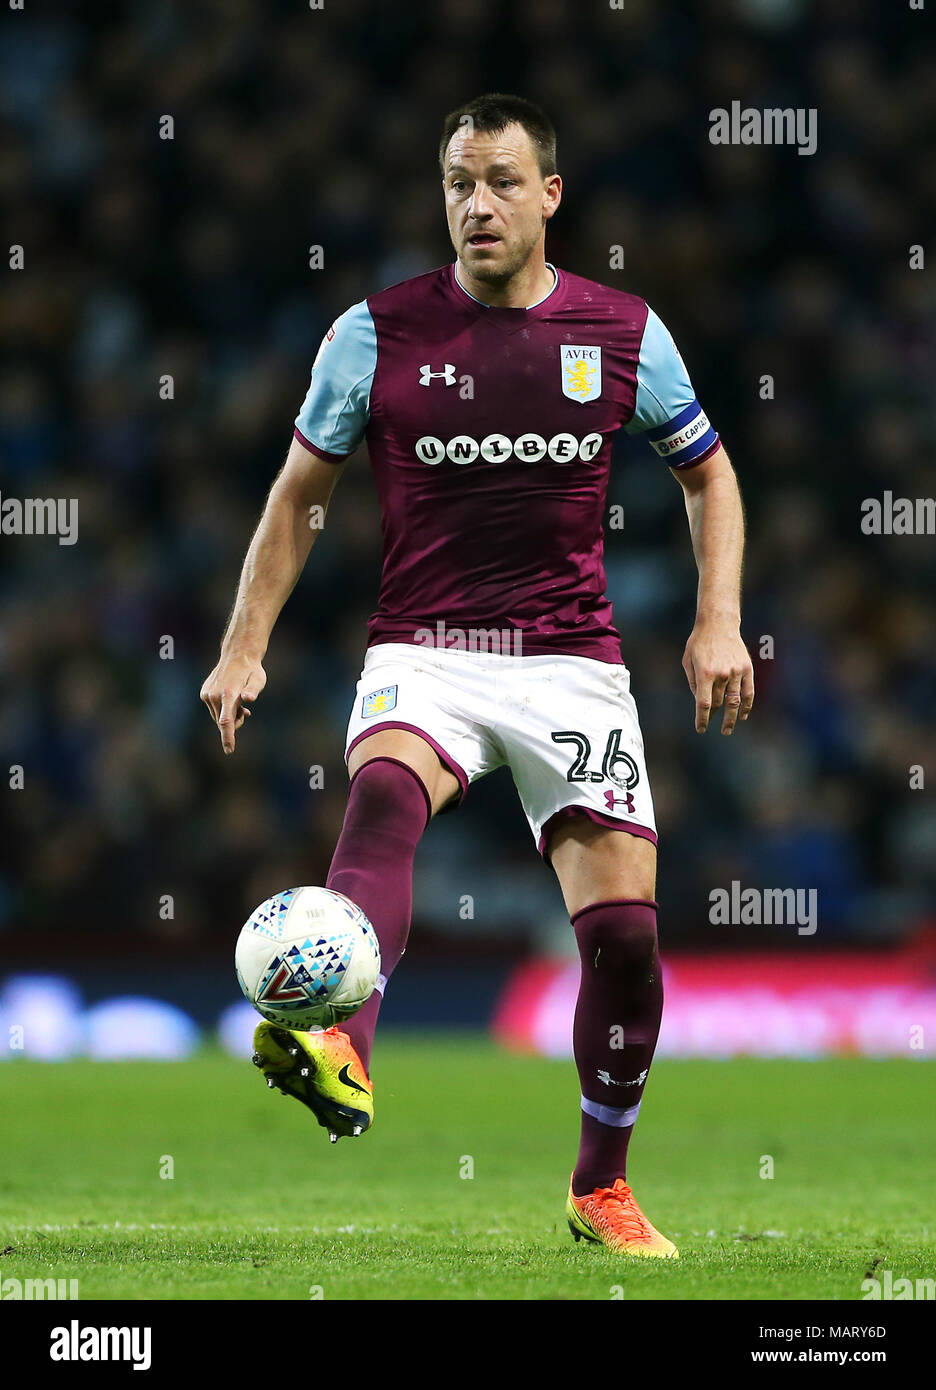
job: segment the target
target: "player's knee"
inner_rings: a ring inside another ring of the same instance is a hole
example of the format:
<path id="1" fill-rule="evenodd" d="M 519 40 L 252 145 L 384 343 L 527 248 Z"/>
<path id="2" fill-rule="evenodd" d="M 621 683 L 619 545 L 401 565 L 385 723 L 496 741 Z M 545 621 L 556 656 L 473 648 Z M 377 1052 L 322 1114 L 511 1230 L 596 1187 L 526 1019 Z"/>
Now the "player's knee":
<path id="1" fill-rule="evenodd" d="M 617 972 L 643 968 L 655 959 L 658 948 L 656 913 L 645 904 L 620 903 L 599 905 L 577 916 L 574 927 L 583 964 L 597 964 L 597 968 Z"/>
<path id="2" fill-rule="evenodd" d="M 425 808 L 428 816 L 429 794 L 419 774 L 402 761 L 379 755 L 362 764 L 354 774 L 352 780 L 352 793 L 358 820 L 372 826 L 384 824 L 392 828 L 397 822 L 402 802 Z"/>

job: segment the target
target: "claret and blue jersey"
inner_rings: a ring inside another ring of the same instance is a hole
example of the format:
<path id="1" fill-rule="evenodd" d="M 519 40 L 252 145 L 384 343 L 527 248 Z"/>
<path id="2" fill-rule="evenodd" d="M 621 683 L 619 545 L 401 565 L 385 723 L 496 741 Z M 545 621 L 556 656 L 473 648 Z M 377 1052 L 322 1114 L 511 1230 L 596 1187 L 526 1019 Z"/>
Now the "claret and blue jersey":
<path id="1" fill-rule="evenodd" d="M 384 559 L 378 609 L 370 621 L 369 644 L 410 641 L 440 620 L 450 627 L 520 629 L 524 655 L 571 654 L 619 664 L 622 652 L 605 591 L 602 527 L 614 434 L 644 432 L 659 458 L 675 470 L 693 466 L 714 452 L 720 442 L 694 395 L 685 366 L 668 331 L 643 299 L 555 269 L 555 285 L 543 300 L 527 309 L 487 306 L 466 292 L 451 264 L 379 292 L 345 312 L 327 333 L 314 363 L 309 391 L 296 420 L 295 436 L 319 458 L 339 463 L 366 440 L 381 509 Z"/>

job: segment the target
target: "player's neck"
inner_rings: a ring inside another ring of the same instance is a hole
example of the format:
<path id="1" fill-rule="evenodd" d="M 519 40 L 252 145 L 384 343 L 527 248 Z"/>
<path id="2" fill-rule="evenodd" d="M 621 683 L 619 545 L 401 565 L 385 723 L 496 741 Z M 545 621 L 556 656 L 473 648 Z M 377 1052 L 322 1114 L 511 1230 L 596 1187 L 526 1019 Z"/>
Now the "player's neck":
<path id="1" fill-rule="evenodd" d="M 474 298 L 491 307 L 530 308 L 541 302 L 555 287 L 558 277 L 552 267 L 547 264 L 544 258 L 535 265 L 526 265 L 515 277 L 501 286 L 474 279 L 468 272 L 460 260 L 456 261 L 455 273 L 459 284 Z"/>

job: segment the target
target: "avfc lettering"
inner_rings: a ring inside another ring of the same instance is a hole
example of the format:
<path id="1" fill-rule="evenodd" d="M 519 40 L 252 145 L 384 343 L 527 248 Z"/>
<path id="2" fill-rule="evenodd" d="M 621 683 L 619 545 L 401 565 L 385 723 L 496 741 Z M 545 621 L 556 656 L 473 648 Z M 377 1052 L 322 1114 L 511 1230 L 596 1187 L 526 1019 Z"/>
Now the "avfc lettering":
<path id="1" fill-rule="evenodd" d="M 420 461 L 431 466 L 436 466 L 447 460 L 459 465 L 474 463 L 479 458 L 490 463 L 507 462 L 514 459 L 526 463 L 536 463 L 548 458 L 551 462 L 592 461 L 600 451 L 603 443 L 603 436 L 595 430 L 580 439 L 569 433 L 559 433 L 547 439 L 535 433 L 526 433 L 514 439 L 502 434 L 490 434 L 480 441 L 469 435 L 458 435 L 447 441 L 428 435 L 417 440 L 414 451 Z"/>
<path id="2" fill-rule="evenodd" d="M 559 353 L 562 376 L 562 389 L 565 396 L 582 404 L 596 400 L 600 397 L 602 388 L 601 357 L 601 346 L 573 345 L 560 345 Z"/>

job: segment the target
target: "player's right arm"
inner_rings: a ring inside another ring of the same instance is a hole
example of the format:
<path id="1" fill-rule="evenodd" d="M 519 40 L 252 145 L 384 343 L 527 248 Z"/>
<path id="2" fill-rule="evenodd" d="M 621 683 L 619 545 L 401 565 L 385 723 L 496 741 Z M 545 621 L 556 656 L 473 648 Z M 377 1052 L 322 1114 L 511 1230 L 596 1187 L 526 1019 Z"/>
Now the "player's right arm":
<path id="1" fill-rule="evenodd" d="M 245 559 L 234 608 L 223 639 L 219 661 L 204 683 L 200 695 L 218 725 L 224 753 L 234 752 L 235 736 L 267 681 L 262 663 L 276 619 L 301 574 L 345 460 L 361 443 L 370 415 L 370 394 L 377 358 L 376 331 L 366 300 L 345 312 L 328 331 L 313 364 L 311 384 L 295 423 L 295 436 L 284 465 L 273 486 Z"/>
<path id="2" fill-rule="evenodd" d="M 244 561 L 234 607 L 223 638 L 218 663 L 202 685 L 201 696 L 218 725 L 223 752 L 234 752 L 235 734 L 250 713 L 249 706 L 265 687 L 266 675 L 262 664 L 276 619 L 302 572 L 343 465 L 321 460 L 294 438 L 284 464 L 271 489 Z"/>

